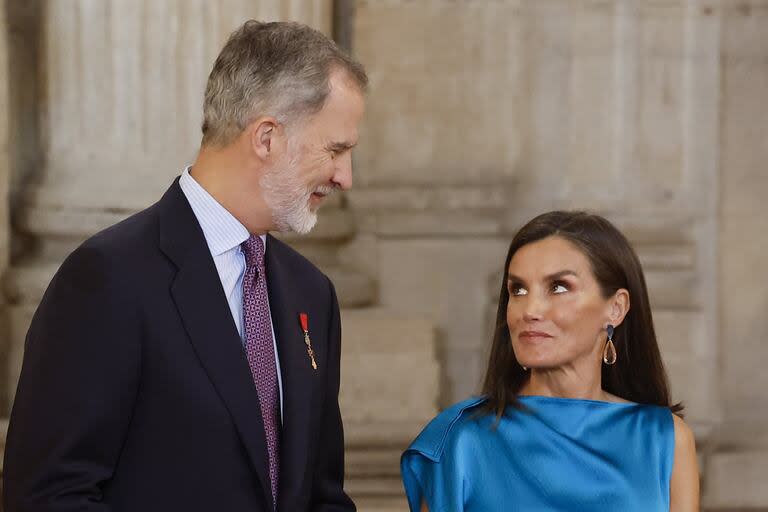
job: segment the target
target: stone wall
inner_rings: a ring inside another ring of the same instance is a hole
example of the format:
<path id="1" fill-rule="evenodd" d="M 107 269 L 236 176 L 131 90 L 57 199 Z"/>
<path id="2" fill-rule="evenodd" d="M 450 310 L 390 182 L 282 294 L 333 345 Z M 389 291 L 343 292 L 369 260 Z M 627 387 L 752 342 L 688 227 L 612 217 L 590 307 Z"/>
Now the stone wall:
<path id="1" fill-rule="evenodd" d="M 10 243 L 9 194 L 10 172 L 8 150 L 8 126 L 9 122 L 8 115 L 9 106 L 8 95 L 8 53 L 7 48 L 8 32 L 4 5 L 0 5 L 0 277 L 4 274 L 8 266 L 10 253 L 9 248 Z"/>
<path id="2" fill-rule="evenodd" d="M 725 510 L 735 507 L 763 507 L 768 511 L 768 488 L 764 485 L 768 464 L 768 378 L 764 362 L 768 360 L 768 288 L 761 274 L 768 261 L 768 237 L 762 229 L 768 216 L 768 176 L 765 163 L 768 159 L 768 1 L 734 2 L 724 10 L 722 30 L 722 111 L 719 188 L 720 192 L 718 242 L 720 257 L 717 294 L 721 299 L 719 339 L 722 370 L 723 423 L 719 426 L 717 443 L 707 471 L 707 503 Z"/>
<path id="3" fill-rule="evenodd" d="M 9 195 L 10 169 L 8 151 L 8 128 L 9 124 L 8 113 L 9 108 L 8 93 L 8 28 L 4 3 L 0 3 L 0 284 L 4 279 L 10 257 L 10 242 Z M 8 338 L 9 328 L 6 313 L 5 298 L 0 287 L 0 362 L 7 367 L 6 354 L 8 347 Z M 4 449 L 7 419 L 0 419 L 0 450 Z M 4 396 L 4 390 L 0 389 L 0 397 Z M 0 462 L 0 475 L 2 475 L 2 462 Z M 0 370 L 0 377 L 6 373 Z M 2 484 L 0 480 L 0 493 L 2 490 Z"/>

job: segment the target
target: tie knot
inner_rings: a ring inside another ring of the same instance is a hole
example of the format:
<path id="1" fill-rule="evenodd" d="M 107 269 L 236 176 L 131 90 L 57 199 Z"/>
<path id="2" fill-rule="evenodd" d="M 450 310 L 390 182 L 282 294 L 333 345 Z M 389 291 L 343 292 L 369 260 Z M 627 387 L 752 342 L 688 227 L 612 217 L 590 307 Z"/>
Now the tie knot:
<path id="1" fill-rule="evenodd" d="M 242 249 L 244 253 L 247 267 L 254 267 L 258 269 L 263 268 L 264 264 L 264 243 L 259 235 L 251 235 L 246 241 L 241 244 Z"/>

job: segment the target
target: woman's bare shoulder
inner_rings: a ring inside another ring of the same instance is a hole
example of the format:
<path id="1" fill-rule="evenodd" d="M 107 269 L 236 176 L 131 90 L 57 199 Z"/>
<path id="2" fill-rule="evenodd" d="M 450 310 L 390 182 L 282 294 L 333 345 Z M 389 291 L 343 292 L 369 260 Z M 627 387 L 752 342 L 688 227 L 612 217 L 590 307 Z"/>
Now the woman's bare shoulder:
<path id="1" fill-rule="evenodd" d="M 674 460 L 670 489 L 670 512 L 690 512 L 699 510 L 699 477 L 698 464 L 696 455 L 695 436 L 692 430 L 681 417 L 673 414 L 675 439 Z"/>

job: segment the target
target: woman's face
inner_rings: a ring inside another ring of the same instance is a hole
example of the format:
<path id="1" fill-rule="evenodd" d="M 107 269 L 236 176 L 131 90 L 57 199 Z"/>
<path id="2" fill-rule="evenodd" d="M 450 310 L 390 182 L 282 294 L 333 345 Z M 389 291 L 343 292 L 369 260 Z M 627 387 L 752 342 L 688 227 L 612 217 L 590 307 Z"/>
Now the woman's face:
<path id="1" fill-rule="evenodd" d="M 508 281 L 509 301 L 507 309 L 507 322 L 515 356 L 521 365 L 530 368 L 555 368 L 583 361 L 599 362 L 606 339 L 605 326 L 609 323 L 617 324 L 616 295 L 605 300 L 593 274 L 589 260 L 575 245 L 560 237 L 552 236 L 521 247 L 512 257 L 508 270 Z"/>

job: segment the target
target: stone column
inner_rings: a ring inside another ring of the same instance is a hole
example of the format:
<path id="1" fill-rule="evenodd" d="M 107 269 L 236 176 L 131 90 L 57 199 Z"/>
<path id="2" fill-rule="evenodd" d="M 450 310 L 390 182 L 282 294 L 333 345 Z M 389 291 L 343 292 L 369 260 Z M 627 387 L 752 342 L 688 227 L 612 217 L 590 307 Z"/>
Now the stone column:
<path id="1" fill-rule="evenodd" d="M 8 34 L 5 7 L 5 3 L 0 3 L 0 283 L 4 280 L 10 257 L 9 185 L 10 181 L 10 171 L 8 151 L 8 128 L 9 124 L 8 113 L 9 109 L 8 94 Z M 5 362 L 8 348 L 8 324 L 5 300 L 2 293 L 0 293 L 0 361 Z M 0 423 L 0 452 L 4 450 L 5 439 L 7 430 L 7 420 L 2 419 Z M 0 461 L 0 479 L 2 476 L 2 465 Z M 2 492 L 2 484 L 0 484 L 0 492 Z M 0 374 L 4 376 L 5 371 Z"/>
<path id="2" fill-rule="evenodd" d="M 8 92 L 8 40 L 7 25 L 4 5 L 0 5 L 0 276 L 4 275 L 8 266 L 10 253 L 9 246 L 10 241 L 9 230 L 10 223 L 9 216 L 9 194 L 10 172 L 8 150 L 8 128 L 9 124 L 8 113 L 9 109 Z M 4 306 L 0 301 L 0 312 Z M 5 324 L 1 321 L 0 326 Z"/>
<path id="3" fill-rule="evenodd" d="M 405 512 L 408 508 L 404 497 L 399 468 L 400 455 L 421 429 L 437 412 L 439 366 L 436 360 L 434 323 L 428 318 L 412 314 L 394 312 L 390 308 L 370 307 L 342 310 L 343 343 L 342 356 L 342 378 L 340 402 L 345 428 L 346 460 L 346 488 L 362 512 Z"/>
<path id="4" fill-rule="evenodd" d="M 723 510 L 768 510 L 768 489 L 765 485 L 765 475 L 768 471 L 768 394 L 768 375 L 763 364 L 768 358 L 768 324 L 765 313 L 768 309 L 768 289 L 760 271 L 768 265 L 768 238 L 763 230 L 768 214 L 768 176 L 765 164 L 768 157 L 768 2 L 753 0 L 723 5 L 722 84 L 722 137 L 720 186 L 719 245 L 720 260 L 718 278 L 721 322 L 720 327 L 724 422 L 717 434 L 715 452 L 709 459 L 705 504 Z"/>

